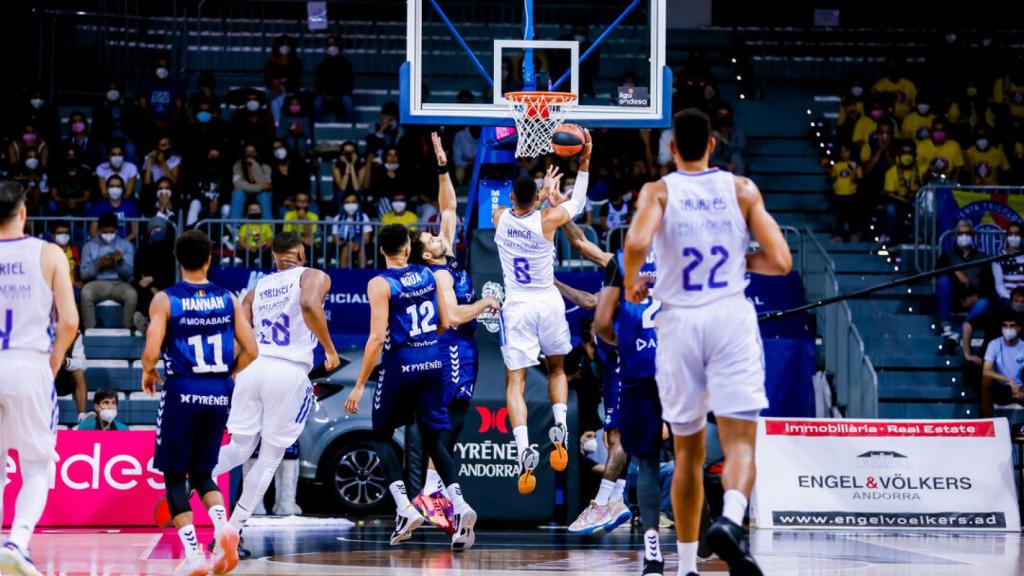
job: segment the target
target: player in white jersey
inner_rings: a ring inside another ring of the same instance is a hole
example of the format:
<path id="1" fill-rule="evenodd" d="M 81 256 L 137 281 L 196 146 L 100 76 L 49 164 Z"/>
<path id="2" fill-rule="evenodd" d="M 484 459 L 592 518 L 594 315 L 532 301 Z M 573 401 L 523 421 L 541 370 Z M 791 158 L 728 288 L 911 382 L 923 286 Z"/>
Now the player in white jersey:
<path id="1" fill-rule="evenodd" d="M 322 271 L 306 268 L 304 247 L 298 235 L 286 232 L 274 236 L 272 252 L 277 272 L 263 277 L 243 300 L 243 311 L 251 320 L 257 340 L 259 357 L 237 377 L 227 426 L 232 441 L 221 449 L 214 477 L 241 465 L 249 459 L 259 443 L 260 451 L 257 461 L 245 476 L 243 491 L 229 522 L 239 531 L 263 497 L 287 449 L 298 439 L 313 405 L 313 390 L 308 375 L 313 366 L 313 351 L 319 341 L 326 353 L 325 368 L 329 373 L 339 366 L 338 354 L 331 340 L 323 308 L 323 302 L 330 289 L 330 277 Z"/>
<path id="2" fill-rule="evenodd" d="M 656 359 L 656 378 L 664 416 L 675 437 L 675 469 L 672 490 L 679 554 L 679 575 L 696 574 L 696 552 L 703 495 L 704 431 L 708 411 L 715 413 L 726 459 L 722 479 L 725 492 L 723 515 L 707 532 L 708 544 L 729 566 L 731 575 L 761 575 L 749 549 L 746 532 L 742 527 L 755 477 L 754 448 L 758 413 L 768 405 L 764 387 L 764 363 L 756 312 L 744 296 L 747 272 L 782 276 L 791 270 L 792 258 L 781 230 L 766 209 L 760 192 L 752 181 L 708 166 L 708 159 L 715 146 L 708 117 L 697 109 L 686 109 L 674 115 L 672 152 L 680 170 L 642 188 L 636 214 L 625 241 L 625 287 L 627 300 L 638 304 L 648 296 L 648 285 L 639 273 L 652 244 L 658 271 L 654 289 L 663 307 L 656 320 L 659 344 Z M 758 252 L 747 252 L 751 235 L 761 244 Z"/>
<path id="3" fill-rule="evenodd" d="M 15 501 L 15 511 L 8 538 L 0 549 L 0 572 L 27 576 L 40 574 L 29 558 L 28 547 L 35 526 L 43 514 L 56 459 L 56 428 L 58 415 L 54 379 L 77 333 L 79 318 L 75 304 L 68 261 L 61 248 L 24 234 L 27 215 L 24 187 L 14 181 L 0 181 L 0 365 L 3 369 L 0 375 L 0 518 L 3 517 L 3 501 L 8 451 L 18 450 L 22 485 Z"/>
<path id="4" fill-rule="evenodd" d="M 564 471 L 568 461 L 566 424 L 568 387 L 564 369 L 564 356 L 571 351 L 570 331 L 565 316 L 564 302 L 554 283 L 554 237 L 558 228 L 582 213 L 586 200 L 591 142 L 586 132 L 587 143 L 580 158 L 579 170 L 571 196 L 561 205 L 538 210 L 538 195 L 556 194 L 561 176 L 555 168 L 549 169 L 540 192 L 532 179 L 523 178 L 514 183 L 511 209 L 499 208 L 491 216 L 496 229 L 495 236 L 503 271 L 506 297 L 501 314 L 501 347 L 506 369 L 506 402 L 516 444 L 520 471 L 518 486 L 520 494 L 528 494 L 535 489 L 537 479 L 531 475 L 539 462 L 539 453 L 530 445 L 527 429 L 527 406 L 524 398 L 526 369 L 539 363 L 538 356 L 544 353 L 549 381 L 549 392 L 555 423 L 548 433 L 554 447 L 549 460 L 554 471 Z"/>

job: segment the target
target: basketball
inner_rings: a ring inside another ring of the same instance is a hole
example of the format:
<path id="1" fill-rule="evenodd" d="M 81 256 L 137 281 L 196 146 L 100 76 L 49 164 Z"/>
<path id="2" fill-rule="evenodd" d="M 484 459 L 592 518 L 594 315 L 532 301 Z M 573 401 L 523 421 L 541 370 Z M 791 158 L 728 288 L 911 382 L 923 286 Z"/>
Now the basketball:
<path id="1" fill-rule="evenodd" d="M 570 158 L 579 155 L 582 151 L 587 139 L 586 133 L 583 128 L 575 124 L 566 123 L 559 127 L 554 133 L 552 137 L 552 146 L 554 153 L 563 158 Z"/>

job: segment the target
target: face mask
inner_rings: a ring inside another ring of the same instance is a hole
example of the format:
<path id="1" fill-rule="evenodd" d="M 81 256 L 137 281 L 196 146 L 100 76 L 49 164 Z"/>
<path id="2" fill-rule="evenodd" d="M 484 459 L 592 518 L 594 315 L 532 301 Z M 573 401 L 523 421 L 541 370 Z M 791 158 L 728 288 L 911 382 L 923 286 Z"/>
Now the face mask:
<path id="1" fill-rule="evenodd" d="M 67 246 L 70 240 L 70 235 L 66 233 L 55 234 L 55 241 L 58 245 L 63 246 Z"/>
<path id="2" fill-rule="evenodd" d="M 252 213 L 248 214 L 249 219 L 255 220 L 259 220 L 262 219 L 262 213 L 260 212 L 254 212 L 256 213 Z"/>
<path id="3" fill-rule="evenodd" d="M 157 68 L 155 72 L 157 77 L 160 79 L 166 79 L 169 75 L 169 71 L 166 67 Z"/>
<path id="4" fill-rule="evenodd" d="M 979 150 L 985 150 L 989 147 L 989 143 L 988 139 L 984 138 L 978 138 L 980 139 L 976 140 L 976 145 Z"/>
<path id="5" fill-rule="evenodd" d="M 329 46 L 326 51 L 329 56 L 334 57 L 340 54 L 340 49 L 336 46 Z"/>
<path id="6" fill-rule="evenodd" d="M 110 89 L 106 94 L 107 100 L 113 102 L 119 100 L 120 96 L 119 90 L 114 89 Z"/>
<path id="7" fill-rule="evenodd" d="M 113 242 L 116 237 L 116 233 L 103 233 L 99 235 L 101 239 L 104 243 L 109 243 Z"/>
<path id="8" fill-rule="evenodd" d="M 978 92 L 977 88 L 973 87 L 967 87 L 966 92 L 967 96 L 972 98 L 976 96 Z"/>
<path id="9" fill-rule="evenodd" d="M 164 188 L 156 190 L 156 196 L 159 198 L 169 198 L 172 194 L 172 190 L 168 188 Z"/>
<path id="10" fill-rule="evenodd" d="M 973 239 L 972 235 L 968 234 L 961 234 L 956 236 L 956 242 L 959 248 L 964 248 L 971 247 L 973 244 Z"/>
<path id="11" fill-rule="evenodd" d="M 596 438 L 590 438 L 582 444 L 582 448 L 585 453 L 590 454 L 597 452 L 597 442 Z"/>
<path id="12" fill-rule="evenodd" d="M 85 132 L 86 124 L 83 122 L 76 122 L 71 124 L 71 131 L 76 134 L 81 134 Z"/>
<path id="13" fill-rule="evenodd" d="M 925 103 L 922 103 L 917 105 L 917 110 L 920 115 L 927 115 L 930 109 L 930 105 Z"/>
<path id="14" fill-rule="evenodd" d="M 345 203 L 343 206 L 344 211 L 349 215 L 353 215 L 357 212 L 359 207 L 358 203 Z"/>
<path id="15" fill-rule="evenodd" d="M 112 168 L 120 168 L 123 163 L 124 157 L 120 155 L 114 155 L 109 158 L 109 162 Z"/>
<path id="16" fill-rule="evenodd" d="M 212 114 L 207 111 L 199 111 L 196 116 L 198 123 L 206 123 L 210 122 L 212 118 Z"/>
<path id="17" fill-rule="evenodd" d="M 909 154 L 904 154 L 900 156 L 900 161 L 902 165 L 908 167 L 913 165 L 914 161 L 914 157 Z"/>
<path id="18" fill-rule="evenodd" d="M 1010 248 L 1015 249 L 1019 248 L 1021 244 L 1021 237 L 1017 235 L 1010 235 L 1006 237 L 1007 243 Z"/>
<path id="19" fill-rule="evenodd" d="M 1011 303 L 1011 309 L 1016 312 L 1021 313 L 1019 312 L 1024 312 L 1024 303 Z"/>
<path id="20" fill-rule="evenodd" d="M 854 86 L 852 87 L 851 87 L 850 91 L 853 96 L 858 97 L 862 95 L 864 90 L 864 88 L 860 86 Z"/>
<path id="21" fill-rule="evenodd" d="M 162 243 L 166 236 L 164 231 L 160 231 L 150 233 L 150 241 L 153 243 Z"/>
<path id="22" fill-rule="evenodd" d="M 399 163 L 385 163 L 384 167 L 385 166 L 386 170 L 391 171 L 397 171 L 399 167 Z"/>
<path id="23" fill-rule="evenodd" d="M 36 158 L 29 158 L 25 160 L 26 167 L 30 170 L 34 170 L 38 168 L 39 164 L 39 160 Z"/>
<path id="24" fill-rule="evenodd" d="M 1009 328 L 1003 328 L 1002 333 L 1005 340 L 1011 341 L 1017 337 L 1018 333 L 1017 329 Z"/>
<path id="25" fill-rule="evenodd" d="M 285 55 L 289 54 L 291 49 L 289 45 L 283 45 L 279 47 L 279 52 L 281 55 Z"/>
<path id="26" fill-rule="evenodd" d="M 120 187 L 109 187 L 108 190 L 108 194 L 110 198 L 114 200 L 118 200 L 122 198 L 123 194 L 123 189 Z"/>
<path id="27" fill-rule="evenodd" d="M 875 120 L 876 121 L 880 120 L 883 116 L 884 115 L 884 111 L 876 109 L 872 110 L 871 110 L 869 114 L 871 118 Z"/>
<path id="28" fill-rule="evenodd" d="M 931 136 L 934 143 L 939 144 L 943 143 L 946 139 L 946 135 L 945 131 L 941 130 L 937 130 L 932 132 Z"/>
<path id="29" fill-rule="evenodd" d="M 289 106 L 289 110 L 292 114 L 296 115 L 300 113 L 301 111 L 301 105 L 297 104 L 292 104 L 290 105 Z"/>
<path id="30" fill-rule="evenodd" d="M 34 98 L 30 100 L 30 105 L 35 109 L 39 109 L 44 104 L 44 100 L 40 98 Z"/>
<path id="31" fill-rule="evenodd" d="M 406 209 L 406 205 L 407 205 L 405 201 L 396 201 L 392 203 L 392 205 L 395 212 L 402 212 Z"/>
<path id="32" fill-rule="evenodd" d="M 28 133 L 24 133 L 22 137 L 23 141 L 27 144 L 31 145 L 35 142 L 37 137 L 35 133 L 30 132 Z"/>
<path id="33" fill-rule="evenodd" d="M 108 424 L 113 422 L 117 415 L 117 409 L 104 409 L 100 411 L 99 416 L 100 419 Z"/>
<path id="34" fill-rule="evenodd" d="M 274 155 L 277 159 L 282 160 L 286 158 L 288 153 L 287 149 L 283 148 L 278 148 L 274 150 Z"/>
<path id="35" fill-rule="evenodd" d="M 260 109 L 260 103 L 256 100 L 251 100 L 246 103 L 246 108 L 250 111 L 254 112 Z"/>

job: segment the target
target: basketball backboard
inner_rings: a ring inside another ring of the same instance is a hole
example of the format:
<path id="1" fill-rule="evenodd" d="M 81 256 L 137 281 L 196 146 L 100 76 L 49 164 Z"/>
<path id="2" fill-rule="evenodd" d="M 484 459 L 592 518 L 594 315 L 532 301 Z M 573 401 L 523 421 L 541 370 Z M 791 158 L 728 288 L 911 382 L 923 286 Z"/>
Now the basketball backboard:
<path id="1" fill-rule="evenodd" d="M 604 2 L 506 0 L 467 3 L 450 0 L 409 0 L 407 4 L 407 58 L 401 69 L 401 122 L 411 124 L 514 125 L 503 95 L 516 90 L 545 90 L 571 92 L 578 96 L 578 103 L 566 120 L 590 127 L 667 127 L 671 121 L 671 72 L 665 65 L 665 0 L 639 0 Z"/>

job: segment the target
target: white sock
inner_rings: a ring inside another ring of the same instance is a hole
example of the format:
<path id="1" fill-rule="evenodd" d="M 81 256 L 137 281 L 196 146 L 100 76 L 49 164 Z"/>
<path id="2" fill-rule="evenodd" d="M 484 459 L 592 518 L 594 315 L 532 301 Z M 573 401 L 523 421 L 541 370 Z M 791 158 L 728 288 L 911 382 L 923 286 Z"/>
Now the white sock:
<path id="1" fill-rule="evenodd" d="M 723 516 L 739 526 L 743 525 L 748 505 L 747 497 L 741 492 L 737 490 L 727 490 L 724 495 Z"/>
<path id="2" fill-rule="evenodd" d="M 404 482 L 399 480 L 390 484 L 389 488 L 395 502 L 397 510 L 399 514 L 406 514 L 411 505 Z"/>
<path id="3" fill-rule="evenodd" d="M 552 405 L 552 409 L 554 417 L 556 424 L 561 424 L 566 427 L 567 421 L 567 404 L 561 403 L 557 403 Z"/>
<path id="4" fill-rule="evenodd" d="M 438 490 L 445 494 L 445 486 L 438 473 L 432 468 L 428 468 L 424 491 L 428 492 L 428 495 Z"/>
<path id="5" fill-rule="evenodd" d="M 602 479 L 600 485 L 599 490 L 595 498 L 596 504 L 600 506 L 607 506 L 612 494 L 615 489 L 615 482 L 606 479 Z"/>
<path id="6" fill-rule="evenodd" d="M 452 501 L 454 509 L 456 513 L 461 513 L 467 506 L 462 493 L 460 485 L 457 483 L 453 483 L 447 487 L 446 491 L 449 498 Z"/>
<path id="7" fill-rule="evenodd" d="M 232 513 L 229 524 L 237 530 L 241 531 L 247 520 L 252 516 L 252 511 L 246 508 L 241 503 L 237 503 Z"/>
<path id="8" fill-rule="evenodd" d="M 527 450 L 530 446 L 528 436 L 528 430 L 526 426 L 517 426 L 513 428 L 513 433 L 517 448 L 517 453 L 521 454 Z"/>
<path id="9" fill-rule="evenodd" d="M 200 547 L 194 526 L 190 524 L 179 529 L 178 533 L 185 550 L 186 556 L 190 558 L 193 557 L 200 557 L 205 558 L 205 555 Z"/>
<path id="10" fill-rule="evenodd" d="M 660 540 L 658 531 L 654 529 L 650 529 L 645 532 L 644 537 L 644 556 L 646 560 L 663 561 L 663 558 L 660 549 Z"/>
<path id="11" fill-rule="evenodd" d="M 208 514 L 213 524 L 215 531 L 215 536 L 219 536 L 221 533 L 223 528 L 228 522 L 227 511 L 223 505 L 213 505 L 208 510 Z"/>
<path id="12" fill-rule="evenodd" d="M 678 576 L 686 576 L 691 573 L 697 573 L 696 561 L 698 546 L 698 542 L 685 543 L 677 541 L 678 563 Z"/>
<path id="13" fill-rule="evenodd" d="M 615 487 L 610 499 L 612 501 L 620 501 L 624 500 L 624 492 L 627 484 L 625 479 L 620 479 L 615 482 Z"/>
<path id="14" fill-rule="evenodd" d="M 261 447 L 259 457 L 244 478 L 242 492 L 230 521 L 231 525 L 240 531 L 252 513 L 262 501 L 267 490 L 283 457 L 285 449 L 265 443 Z"/>
<path id="15" fill-rule="evenodd" d="M 16 499 L 14 516 L 11 526 L 9 540 L 15 544 L 27 554 L 29 542 L 36 526 L 44 511 L 49 490 L 50 471 L 52 463 L 45 461 L 32 461 L 22 460 L 21 470 L 23 482 Z"/>

